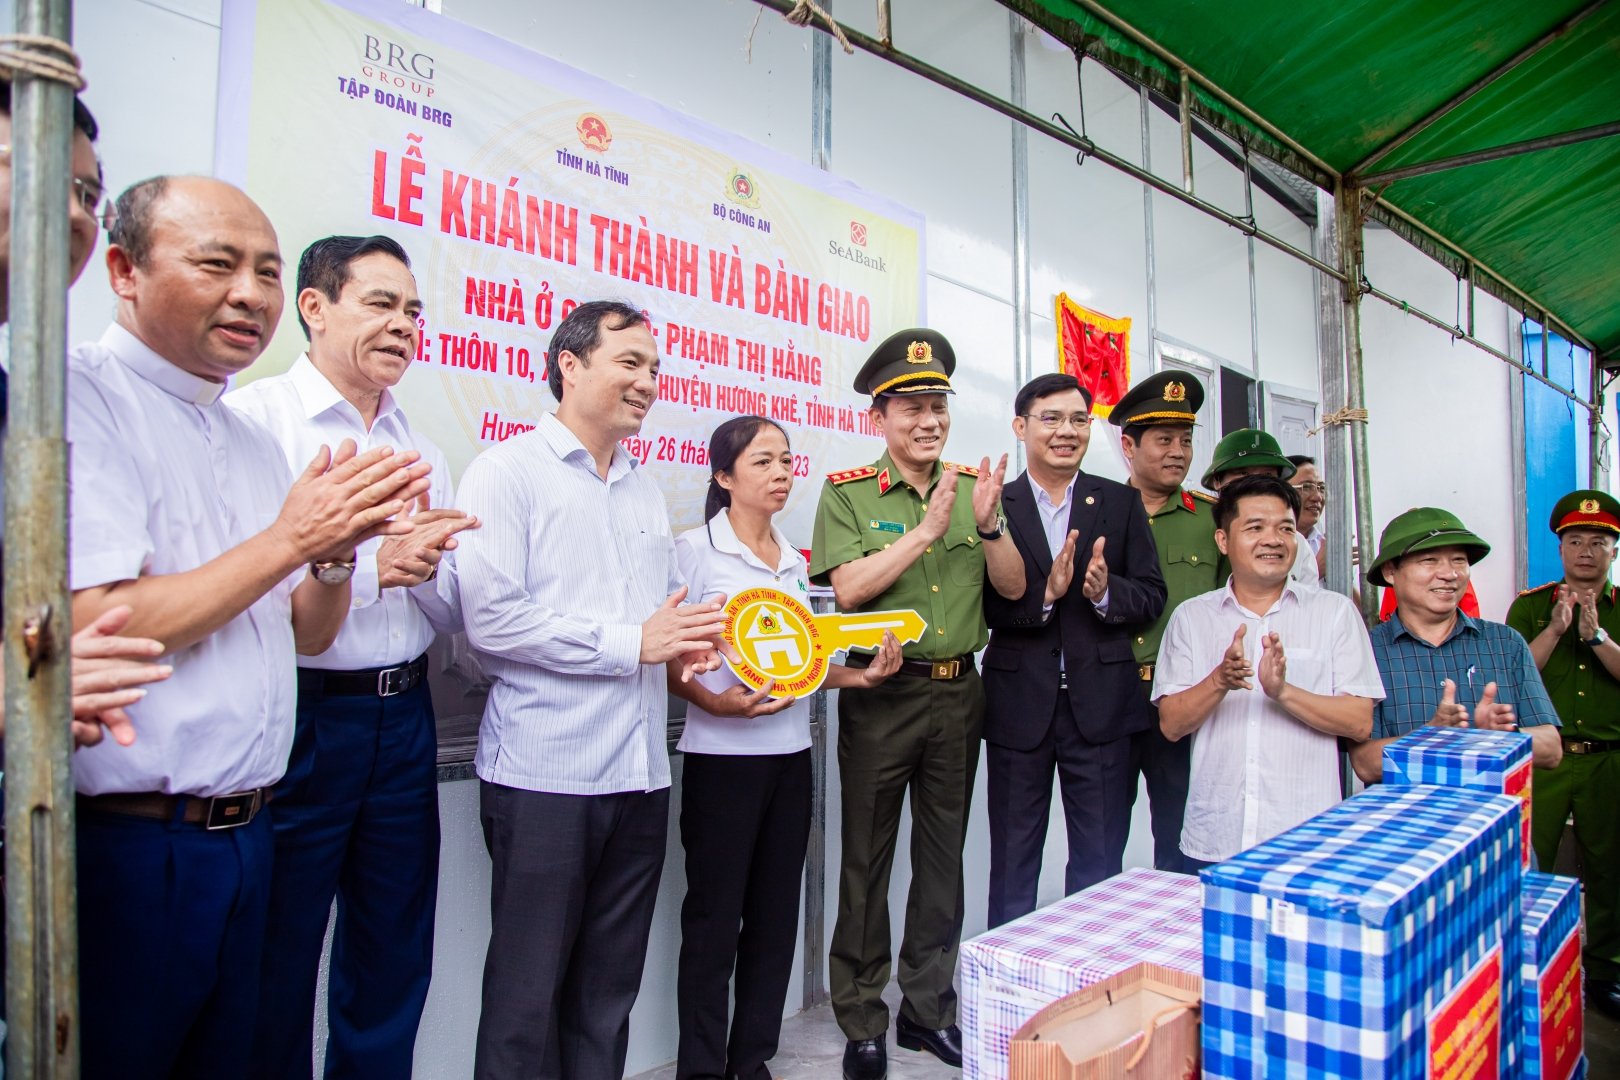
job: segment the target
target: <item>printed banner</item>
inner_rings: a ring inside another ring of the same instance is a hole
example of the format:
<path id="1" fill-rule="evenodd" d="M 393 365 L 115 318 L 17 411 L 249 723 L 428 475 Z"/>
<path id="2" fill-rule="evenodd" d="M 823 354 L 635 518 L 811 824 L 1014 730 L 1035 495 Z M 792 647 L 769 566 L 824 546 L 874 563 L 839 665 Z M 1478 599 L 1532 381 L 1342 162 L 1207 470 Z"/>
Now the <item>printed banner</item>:
<path id="1" fill-rule="evenodd" d="M 425 306 L 422 348 L 396 394 L 414 424 L 441 445 L 457 476 L 482 448 L 531 428 L 555 404 L 545 386 L 547 344 L 557 322 L 581 300 L 621 297 L 648 313 L 661 356 L 659 399 L 639 436 L 624 443 L 664 488 L 677 531 L 700 524 L 710 431 L 729 416 L 752 412 L 779 420 L 790 432 L 797 486 L 779 524 L 800 544 L 807 543 L 822 473 L 872 461 L 881 448 L 851 379 L 874 345 L 895 330 L 923 323 L 923 218 L 837 178 L 448 18 L 388 0 L 224 0 L 217 158 L 219 175 L 242 185 L 271 216 L 290 269 L 307 243 L 333 233 L 392 235 L 410 254 Z M 304 345 L 290 297 L 278 334 L 248 379 L 286 371 Z"/>

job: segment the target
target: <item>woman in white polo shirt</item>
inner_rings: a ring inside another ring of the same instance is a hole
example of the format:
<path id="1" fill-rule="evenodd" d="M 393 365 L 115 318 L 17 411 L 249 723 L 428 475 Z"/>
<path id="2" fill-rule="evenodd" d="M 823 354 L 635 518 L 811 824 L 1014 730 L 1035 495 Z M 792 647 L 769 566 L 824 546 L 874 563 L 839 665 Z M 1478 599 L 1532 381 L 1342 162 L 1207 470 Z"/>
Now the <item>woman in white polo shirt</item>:
<path id="1" fill-rule="evenodd" d="M 685 754 L 680 824 L 689 887 L 681 912 L 682 936 L 678 974 L 678 1080 L 709 1078 L 770 1079 L 766 1064 L 776 1053 L 797 931 L 799 890 L 811 816 L 809 701 L 769 697 L 769 690 L 754 692 L 726 669 L 683 683 L 673 674 L 669 689 L 689 702 L 681 749 Z M 703 526 L 676 538 L 677 557 L 692 600 L 709 599 L 755 587 L 771 587 L 803 599 L 809 588 L 806 559 L 771 523 L 792 490 L 792 458 L 785 430 L 765 418 L 744 415 L 721 424 L 708 441 L 712 471 Z M 864 669 L 831 665 L 825 686 L 875 686 L 900 666 L 900 648 L 888 634 L 872 665 Z M 736 1011 L 728 1031 L 727 1014 L 734 969 Z"/>

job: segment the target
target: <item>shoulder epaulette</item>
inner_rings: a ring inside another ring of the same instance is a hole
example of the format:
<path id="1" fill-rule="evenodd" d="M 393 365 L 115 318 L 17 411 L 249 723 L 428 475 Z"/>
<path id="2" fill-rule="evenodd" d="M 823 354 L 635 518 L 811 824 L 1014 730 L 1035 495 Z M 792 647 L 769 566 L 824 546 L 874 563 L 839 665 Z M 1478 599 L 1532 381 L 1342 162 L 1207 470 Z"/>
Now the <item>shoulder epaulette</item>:
<path id="1" fill-rule="evenodd" d="M 877 475 L 878 470 L 873 466 L 867 466 L 838 471 L 827 474 L 827 481 L 835 485 L 839 485 L 856 480 L 868 478 Z"/>
<path id="2" fill-rule="evenodd" d="M 980 471 L 978 467 L 948 462 L 943 462 L 942 465 L 954 468 L 960 476 L 966 476 L 976 478 L 980 475 Z"/>
<path id="3" fill-rule="evenodd" d="M 1210 504 L 1218 503 L 1218 497 L 1199 490 L 1193 490 L 1189 492 L 1194 498 Z"/>
<path id="4" fill-rule="evenodd" d="M 1557 586 L 1559 582 L 1554 581 L 1532 588 L 1524 590 L 1519 593 L 1520 596 L 1526 596 L 1541 592 Z"/>

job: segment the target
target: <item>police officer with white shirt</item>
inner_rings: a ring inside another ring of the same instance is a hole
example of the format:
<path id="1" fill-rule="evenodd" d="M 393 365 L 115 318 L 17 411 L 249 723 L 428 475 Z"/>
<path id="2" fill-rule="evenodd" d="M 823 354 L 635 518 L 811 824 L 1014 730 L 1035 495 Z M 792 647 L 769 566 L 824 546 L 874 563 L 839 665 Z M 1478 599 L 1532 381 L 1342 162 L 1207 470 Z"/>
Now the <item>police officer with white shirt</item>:
<path id="1" fill-rule="evenodd" d="M 327 1078 L 407 1077 L 430 977 L 439 849 L 435 719 L 426 678 L 426 651 L 436 632 L 457 633 L 461 624 L 451 588 L 440 591 L 436 576 L 442 554 L 475 519 L 448 507 L 453 495 L 443 452 L 410 424 L 392 392 L 417 354 L 421 302 L 405 250 L 388 237 L 332 236 L 309 245 L 298 264 L 297 313 L 310 345 L 287 373 L 256 382 L 230 395 L 226 402 L 270 429 L 291 463 L 306 459 L 315 447 L 351 438 L 361 448 L 415 449 L 432 467 L 432 488 L 414 515 L 411 535 L 363 544 L 354 563 L 334 568 L 333 576 L 351 576 L 352 607 L 335 643 L 323 653 L 299 659 L 297 724 L 288 771 L 274 790 L 275 862 L 251 1075 L 269 1080 L 307 1080 L 312 1070 L 313 1015 L 323 940 L 334 893 L 339 901 L 329 974 Z"/>

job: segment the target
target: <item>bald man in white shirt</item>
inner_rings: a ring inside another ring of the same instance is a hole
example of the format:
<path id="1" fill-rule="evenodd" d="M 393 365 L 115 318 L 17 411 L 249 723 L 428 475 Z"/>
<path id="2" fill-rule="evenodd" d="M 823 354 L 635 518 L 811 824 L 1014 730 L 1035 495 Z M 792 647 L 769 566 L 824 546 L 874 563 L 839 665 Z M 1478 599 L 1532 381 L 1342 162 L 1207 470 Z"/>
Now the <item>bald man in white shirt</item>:
<path id="1" fill-rule="evenodd" d="M 251 1076 L 265 1080 L 308 1080 L 312 1070 L 313 1013 L 324 936 L 334 895 L 338 911 L 329 970 L 327 1078 L 407 1076 L 430 979 L 439 851 L 436 725 L 428 683 L 426 651 L 436 634 L 461 630 L 453 590 L 440 595 L 437 573 L 442 554 L 477 520 L 449 507 L 453 494 L 444 455 L 407 417 L 392 393 L 418 354 L 422 305 L 406 251 L 387 236 L 329 236 L 310 245 L 300 258 L 296 287 L 297 316 L 310 343 L 286 374 L 259 380 L 227 396 L 226 402 L 268 428 L 291 464 L 306 460 L 317 447 L 350 438 L 363 450 L 384 446 L 417 452 L 432 466 L 431 487 L 407 537 L 371 539 L 358 548 L 348 618 L 330 649 L 299 660 L 297 726 L 287 773 L 274 790 L 275 863 Z"/>
<path id="2" fill-rule="evenodd" d="M 268 432 L 218 402 L 228 379 L 255 361 L 280 319 L 283 297 L 278 239 L 261 210 L 241 191 L 213 179 L 160 177 L 134 185 L 117 199 L 108 263 L 118 314 L 100 341 L 77 347 L 70 358 L 68 424 L 72 467 L 70 565 L 74 624 L 83 626 L 125 603 L 135 612 L 124 632 L 163 641 L 175 673 L 128 709 L 140 737 L 129 747 L 107 741 L 79 752 L 73 769 L 79 794 L 77 835 L 82 1077 L 238 1078 L 247 1075 L 272 858 L 266 795 L 285 770 L 293 733 L 296 653 L 319 654 L 332 644 L 351 602 L 347 576 L 330 573 L 370 536 L 409 531 L 408 521 L 391 521 L 427 489 L 427 467 L 414 452 L 356 454 L 353 442 L 318 449 L 296 480 Z"/>

